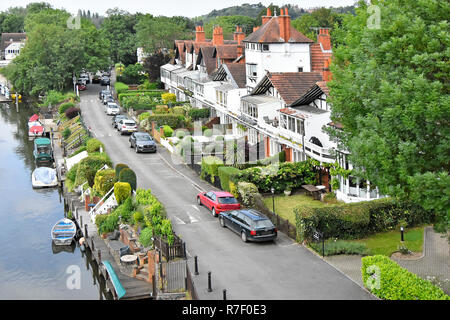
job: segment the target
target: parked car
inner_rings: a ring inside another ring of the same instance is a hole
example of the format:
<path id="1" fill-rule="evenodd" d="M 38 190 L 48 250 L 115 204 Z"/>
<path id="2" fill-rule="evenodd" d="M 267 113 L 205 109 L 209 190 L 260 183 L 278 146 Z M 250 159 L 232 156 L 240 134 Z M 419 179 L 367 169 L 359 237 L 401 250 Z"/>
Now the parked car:
<path id="1" fill-rule="evenodd" d="M 119 107 L 116 103 L 112 102 L 108 102 L 105 108 L 105 113 L 108 115 L 115 115 L 119 113 L 120 112 L 120 108 Z"/>
<path id="2" fill-rule="evenodd" d="M 78 90 L 81 91 L 87 90 L 86 89 L 86 85 L 84 84 L 79 84 L 78 86 Z"/>
<path id="3" fill-rule="evenodd" d="M 155 142 L 149 134 L 145 132 L 135 132 L 133 133 L 132 133 L 129 139 L 130 144 L 130 148 L 135 148 L 136 153 L 143 152 L 151 152 L 155 153 L 157 150 L 156 144 Z"/>
<path id="4" fill-rule="evenodd" d="M 203 205 L 208 208 L 213 216 L 217 216 L 221 212 L 233 210 L 240 210 L 240 205 L 233 195 L 231 193 L 222 191 L 218 192 L 214 191 L 210 191 L 208 192 L 202 192 L 197 195 L 197 201 L 198 205 Z"/>
<path id="5" fill-rule="evenodd" d="M 126 133 L 130 133 L 137 132 L 137 126 L 135 121 L 128 119 L 121 119 L 118 124 L 117 126 L 120 133 L 122 135 Z"/>
<path id="6" fill-rule="evenodd" d="M 106 105 L 108 104 L 106 103 L 114 102 L 115 102 L 115 101 L 112 95 L 104 95 L 103 100 L 103 104 Z"/>
<path id="7" fill-rule="evenodd" d="M 90 82 L 90 76 L 86 73 L 84 73 L 80 75 L 80 79 L 84 81 L 85 83 L 89 84 Z"/>
<path id="8" fill-rule="evenodd" d="M 100 83 L 102 86 L 109 85 L 110 85 L 110 78 L 105 76 L 103 78 L 102 76 Z"/>
<path id="9" fill-rule="evenodd" d="M 101 79 L 101 76 L 97 74 L 95 75 L 94 75 L 92 79 L 92 83 L 100 83 Z"/>
<path id="10" fill-rule="evenodd" d="M 120 120 L 123 119 L 128 119 L 126 115 L 120 114 L 118 114 L 113 117 L 112 124 L 113 128 L 117 129 L 117 125 Z"/>
<path id="11" fill-rule="evenodd" d="M 227 227 L 231 230 L 239 234 L 243 242 L 252 241 L 272 241 L 276 239 L 277 235 L 277 229 L 268 217 L 256 210 L 252 209 L 247 209 L 243 210 L 238 210 L 221 212 L 219 215 L 219 222 L 222 227 Z"/>
<path id="12" fill-rule="evenodd" d="M 109 90 L 103 89 L 105 90 L 101 90 L 99 93 L 99 99 L 102 100 L 103 100 L 103 96 L 106 95 L 111 95 L 111 91 Z"/>

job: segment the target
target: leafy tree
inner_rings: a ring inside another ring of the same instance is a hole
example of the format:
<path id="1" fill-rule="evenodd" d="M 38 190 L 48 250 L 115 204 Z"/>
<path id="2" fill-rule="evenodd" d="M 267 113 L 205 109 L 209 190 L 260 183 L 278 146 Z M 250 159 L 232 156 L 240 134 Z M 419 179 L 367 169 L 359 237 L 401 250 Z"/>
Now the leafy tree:
<path id="1" fill-rule="evenodd" d="M 222 27 L 224 36 L 224 39 L 233 39 L 233 34 L 236 29 L 237 24 L 242 27 L 244 33 L 249 34 L 253 32 L 253 27 L 256 26 L 256 22 L 254 18 L 249 17 L 245 16 L 221 16 L 211 20 L 204 26 L 205 34 L 207 38 L 212 38 L 212 35 L 214 26 L 218 25 Z"/>
<path id="2" fill-rule="evenodd" d="M 149 80 L 152 82 L 157 81 L 160 79 L 160 67 L 165 64 L 169 62 L 171 58 L 170 55 L 166 54 L 161 51 L 159 51 L 145 58 L 144 63 L 144 70 L 147 72 Z"/>
<path id="3" fill-rule="evenodd" d="M 401 198 L 409 198 L 429 210 L 434 210 L 439 218 L 439 226 L 441 230 L 449 227 L 450 216 L 449 165 L 448 157 L 450 153 L 450 112 L 449 83 L 450 66 L 449 62 L 450 49 L 449 25 L 450 5 L 447 1 L 430 0 L 418 1 L 408 0 L 376 1 L 380 11 L 380 26 L 369 23 L 373 14 L 362 1 L 354 16 L 347 14 L 341 27 L 334 33 L 341 45 L 335 51 L 332 67 L 333 79 L 329 84 L 332 104 L 332 119 L 344 125 L 342 130 L 328 129 L 331 135 L 338 138 L 344 148 L 351 152 L 350 160 L 358 169 L 359 175 L 371 181 L 385 194 Z"/>
<path id="4" fill-rule="evenodd" d="M 315 41 L 317 32 L 310 28 L 312 27 L 333 28 L 337 22 L 337 25 L 341 23 L 344 15 L 337 13 L 331 8 L 326 8 L 322 7 L 314 11 L 310 14 L 307 13 L 292 21 L 292 26 L 309 38 Z"/>
<path id="5" fill-rule="evenodd" d="M 138 63 L 134 64 L 131 64 L 126 67 L 123 72 L 121 76 L 118 76 L 117 80 L 126 84 L 140 84 L 144 81 L 146 77 L 143 73 L 144 69 L 142 65 Z"/>

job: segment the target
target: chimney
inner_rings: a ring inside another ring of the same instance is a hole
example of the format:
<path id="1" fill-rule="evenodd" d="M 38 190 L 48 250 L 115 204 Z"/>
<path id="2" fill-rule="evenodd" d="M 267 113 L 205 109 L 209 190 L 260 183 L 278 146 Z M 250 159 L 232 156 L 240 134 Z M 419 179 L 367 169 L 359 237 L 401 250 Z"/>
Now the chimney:
<path id="1" fill-rule="evenodd" d="M 288 8 L 283 9 L 280 9 L 280 15 L 278 18 L 279 20 L 280 36 L 285 42 L 288 42 L 290 38 L 290 32 L 291 24 L 290 17 L 288 13 Z"/>
<path id="2" fill-rule="evenodd" d="M 216 26 L 213 31 L 213 37 L 212 41 L 213 45 L 223 45 L 224 43 L 223 33 L 223 29 L 219 26 Z"/>
<path id="3" fill-rule="evenodd" d="M 236 41 L 239 46 L 244 39 L 245 39 L 245 35 L 242 31 L 242 28 L 238 26 L 237 25 L 234 35 L 234 41 Z"/>
<path id="4" fill-rule="evenodd" d="M 243 55 L 244 55 L 244 46 L 242 45 L 238 45 L 237 48 L 237 56 L 239 57 Z"/>
<path id="5" fill-rule="evenodd" d="M 204 42 L 206 41 L 205 34 L 204 29 L 203 31 L 203 26 L 197 26 L 196 29 L 196 38 L 195 42 Z"/>
<path id="6" fill-rule="evenodd" d="M 319 29 L 319 33 L 318 36 L 317 41 L 322 44 L 323 51 L 324 50 L 331 50 L 331 41 L 328 29 Z"/>
<path id="7" fill-rule="evenodd" d="M 272 13 L 269 7 L 267 8 L 267 12 L 266 16 L 262 16 L 262 25 L 263 25 L 271 19 L 272 15 Z"/>
<path id="8" fill-rule="evenodd" d="M 324 79 L 322 80 L 327 82 L 331 80 L 332 76 L 331 72 L 329 68 L 331 62 L 331 58 L 328 59 L 324 61 L 324 66 L 322 74 L 323 78 Z"/>
<path id="9" fill-rule="evenodd" d="M 255 27 L 253 27 L 253 32 L 257 31 L 259 28 L 259 26 Z"/>

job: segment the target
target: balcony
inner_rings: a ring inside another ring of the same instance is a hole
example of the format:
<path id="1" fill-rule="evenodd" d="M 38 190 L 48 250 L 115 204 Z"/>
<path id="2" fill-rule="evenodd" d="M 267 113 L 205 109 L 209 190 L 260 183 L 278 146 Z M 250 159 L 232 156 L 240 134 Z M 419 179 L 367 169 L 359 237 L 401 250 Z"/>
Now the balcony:
<path id="1" fill-rule="evenodd" d="M 305 141 L 305 151 L 307 155 L 321 162 L 332 163 L 336 162 L 335 161 L 335 156 L 330 153 L 331 149 L 321 147 L 307 141 Z"/>

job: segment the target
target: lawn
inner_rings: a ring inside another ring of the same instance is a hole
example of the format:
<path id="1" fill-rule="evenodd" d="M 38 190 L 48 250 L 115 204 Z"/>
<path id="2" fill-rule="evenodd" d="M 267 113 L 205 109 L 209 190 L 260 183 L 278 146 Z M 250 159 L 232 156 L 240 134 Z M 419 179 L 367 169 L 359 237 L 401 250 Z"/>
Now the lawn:
<path id="1" fill-rule="evenodd" d="M 364 243 L 369 250 L 371 255 L 375 255 L 379 254 L 389 256 L 393 253 L 397 251 L 401 241 L 400 231 L 396 230 L 394 231 L 384 232 L 375 234 L 363 239 L 354 240 L 348 241 L 351 242 Z M 424 226 L 419 226 L 421 227 L 407 228 L 405 229 L 404 238 L 404 243 L 407 248 L 411 251 L 416 252 L 422 252 L 423 248 Z"/>

